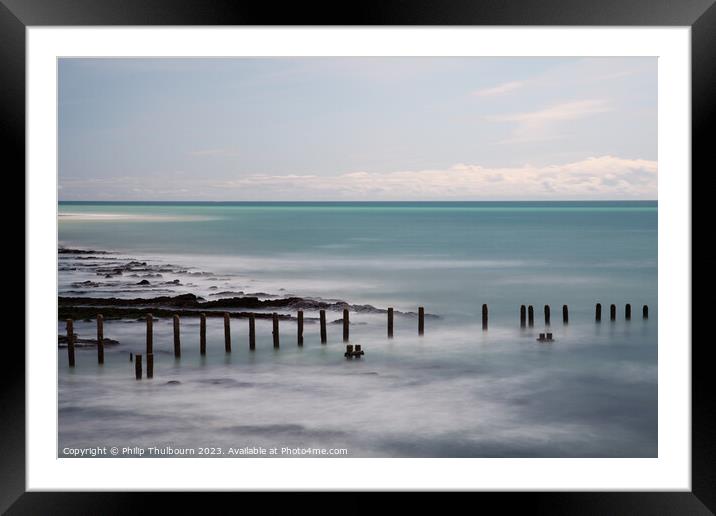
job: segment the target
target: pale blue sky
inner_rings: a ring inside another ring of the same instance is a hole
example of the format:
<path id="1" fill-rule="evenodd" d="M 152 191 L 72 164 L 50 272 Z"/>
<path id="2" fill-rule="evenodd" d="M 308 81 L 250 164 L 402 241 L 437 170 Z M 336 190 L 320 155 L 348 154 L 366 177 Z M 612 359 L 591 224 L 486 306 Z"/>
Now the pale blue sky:
<path id="1" fill-rule="evenodd" d="M 61 200 L 327 200 L 656 199 L 657 119 L 657 58 L 265 58 L 199 59 L 66 59 L 59 60 L 59 195 Z"/>

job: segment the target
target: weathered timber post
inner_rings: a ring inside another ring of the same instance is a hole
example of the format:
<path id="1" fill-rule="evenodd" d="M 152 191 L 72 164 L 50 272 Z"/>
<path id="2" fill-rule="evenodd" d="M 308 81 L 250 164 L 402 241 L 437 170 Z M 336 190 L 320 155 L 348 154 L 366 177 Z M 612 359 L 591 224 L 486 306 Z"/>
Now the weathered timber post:
<path id="1" fill-rule="evenodd" d="M 544 309 L 545 325 L 549 326 L 551 322 L 551 313 L 550 306 L 548 305 L 544 305 Z"/>
<path id="2" fill-rule="evenodd" d="M 564 324 L 568 324 L 569 320 L 569 314 L 568 305 L 564 304 L 562 308 L 563 322 Z"/>
<path id="3" fill-rule="evenodd" d="M 615 304 L 611 304 L 610 307 L 610 319 L 611 321 L 615 321 L 616 319 L 616 306 Z"/>
<path id="4" fill-rule="evenodd" d="M 75 345 L 73 325 L 73 319 L 67 319 L 66 322 L 67 337 L 68 349 L 68 359 L 69 367 L 75 367 Z"/>
<path id="5" fill-rule="evenodd" d="M 631 304 L 626 304 L 625 307 L 625 319 L 627 320 L 631 320 Z"/>
<path id="6" fill-rule="evenodd" d="M 272 325 L 273 347 L 275 348 L 279 348 L 279 319 L 277 313 L 272 313 Z"/>
<path id="7" fill-rule="evenodd" d="M 173 326 L 174 348 L 174 354 L 175 358 L 180 358 L 181 354 L 180 335 L 180 316 L 175 314 L 173 317 Z"/>
<path id="8" fill-rule="evenodd" d="M 424 315 L 425 317 L 424 306 L 423 308 L 422 306 L 418 308 L 418 334 L 420 335 L 424 335 Z"/>
<path id="9" fill-rule="evenodd" d="M 602 312 L 602 308 L 601 303 L 597 303 L 595 307 L 595 319 L 597 322 L 601 322 Z"/>
<path id="10" fill-rule="evenodd" d="M 482 329 L 487 331 L 488 327 L 488 305 L 483 303 L 482 308 Z"/>
<path id="11" fill-rule="evenodd" d="M 526 307 L 525 305 L 521 305 L 520 310 L 520 327 L 523 328 L 526 326 Z"/>
<path id="12" fill-rule="evenodd" d="M 146 364 L 147 370 L 146 377 L 149 379 L 153 378 L 153 353 L 151 353 L 146 355 Z"/>
<path id="13" fill-rule="evenodd" d="M 648 319 L 649 315 L 649 310 L 647 305 L 643 305 L 642 313 L 643 315 L 643 319 Z"/>
<path id="14" fill-rule="evenodd" d="M 393 328 L 394 316 L 394 312 L 392 307 L 390 307 L 387 311 L 387 334 L 388 338 L 393 338 Z"/>
<path id="15" fill-rule="evenodd" d="M 320 339 L 322 344 L 325 344 L 327 342 L 326 323 L 326 315 L 325 310 L 321 310 L 319 311 L 320 321 Z"/>
<path id="16" fill-rule="evenodd" d="M 135 376 L 137 380 L 141 380 L 142 378 L 142 355 L 138 353 L 135 357 Z"/>
<path id="17" fill-rule="evenodd" d="M 104 364 L 104 344 L 103 321 L 103 317 L 100 313 L 97 316 L 97 352 L 98 364 Z"/>
<path id="18" fill-rule="evenodd" d="M 255 350 L 256 339 L 255 322 L 255 316 L 253 313 L 249 315 L 249 348 L 251 351 Z"/>
<path id="19" fill-rule="evenodd" d="M 303 311 L 299 310 L 297 314 L 297 346 L 303 346 L 304 339 L 303 338 L 304 315 Z"/>
<path id="20" fill-rule="evenodd" d="M 534 309 L 532 305 L 528 305 L 528 325 L 531 329 L 534 325 Z"/>
<path id="21" fill-rule="evenodd" d="M 231 353 L 231 343 L 230 320 L 230 315 L 227 311 L 224 315 L 224 323 L 225 345 L 225 353 Z"/>
<path id="22" fill-rule="evenodd" d="M 343 312 L 343 317 L 342 321 L 343 325 L 343 342 L 348 342 L 349 340 L 349 324 L 350 326 L 349 317 L 349 313 L 348 309 L 344 309 Z"/>
<path id="23" fill-rule="evenodd" d="M 146 314 L 146 354 L 153 353 L 153 317 L 151 313 Z"/>
<path id="24" fill-rule="evenodd" d="M 200 317 L 200 355 L 203 356 L 206 354 L 206 314 L 201 312 Z"/>

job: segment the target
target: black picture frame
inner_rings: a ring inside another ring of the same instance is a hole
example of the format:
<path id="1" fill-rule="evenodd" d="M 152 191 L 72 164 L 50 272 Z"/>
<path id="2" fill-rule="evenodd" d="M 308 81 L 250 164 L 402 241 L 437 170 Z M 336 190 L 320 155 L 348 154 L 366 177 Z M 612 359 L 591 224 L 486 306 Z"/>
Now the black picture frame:
<path id="1" fill-rule="evenodd" d="M 716 0 L 599 0 L 456 0 L 439 2 L 428 0 L 384 0 L 326 4 L 286 3 L 279 7 L 270 3 L 224 0 L 0 0 L 0 110 L 0 138 L 6 170 L 25 170 L 25 90 L 26 26 L 149 25 L 458 25 L 691 26 L 692 60 L 692 170 L 708 174 L 707 163 L 712 145 L 707 136 L 707 125 L 716 115 Z M 716 512 L 716 429 L 714 423 L 715 403 L 710 399 L 715 380 L 707 356 L 709 341 L 692 347 L 692 492 L 480 493 L 469 502 L 476 509 L 488 501 L 499 504 L 500 511 L 520 509 L 553 514 L 711 514 Z M 161 502 L 163 513 L 178 507 L 185 511 L 192 507 L 185 493 L 25 493 L 25 348 L 5 342 L 2 361 L 13 366 L 2 368 L 0 464 L 0 510 L 9 514 L 107 514 L 142 513 L 150 511 L 150 502 Z M 372 508 L 371 495 L 354 493 L 333 501 L 322 496 L 320 505 L 300 494 L 289 494 L 294 510 L 305 503 L 312 511 Z M 244 509 L 261 494 L 222 494 L 223 499 L 240 495 Z M 408 502 L 424 506 L 424 496 L 415 493 Z M 682 342 L 668 345 L 691 345 L 687 334 Z"/>

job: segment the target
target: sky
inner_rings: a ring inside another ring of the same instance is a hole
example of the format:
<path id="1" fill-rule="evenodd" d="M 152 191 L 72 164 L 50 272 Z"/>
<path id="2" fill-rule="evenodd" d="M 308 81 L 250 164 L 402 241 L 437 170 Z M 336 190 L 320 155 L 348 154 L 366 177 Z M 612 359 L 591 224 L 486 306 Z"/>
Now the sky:
<path id="1" fill-rule="evenodd" d="M 339 58 L 101 58 L 63 58 L 59 60 L 58 96 L 59 200 L 256 201 L 549 200 L 657 199 L 657 58 L 628 58 L 343 57 Z"/>

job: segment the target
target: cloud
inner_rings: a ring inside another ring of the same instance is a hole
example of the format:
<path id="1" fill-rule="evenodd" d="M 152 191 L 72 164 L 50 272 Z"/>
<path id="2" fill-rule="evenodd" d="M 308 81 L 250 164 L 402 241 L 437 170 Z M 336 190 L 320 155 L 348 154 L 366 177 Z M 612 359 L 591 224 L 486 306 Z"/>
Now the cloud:
<path id="1" fill-rule="evenodd" d="M 493 87 L 476 90 L 472 94 L 476 96 L 483 97 L 495 96 L 505 94 L 521 88 L 525 85 L 525 81 L 509 81 L 511 82 L 506 82 Z"/>
<path id="2" fill-rule="evenodd" d="M 489 116 L 485 118 L 492 121 L 515 124 L 511 137 L 500 141 L 499 143 L 512 143 L 549 140 L 564 137 L 555 132 L 561 123 L 579 119 L 610 111 L 613 109 L 606 100 L 594 99 L 590 100 L 582 100 L 559 103 L 536 111 Z"/>
<path id="3" fill-rule="evenodd" d="M 255 175 L 235 180 L 216 183 L 212 186 L 223 191 L 252 192 L 262 198 L 299 196 L 304 199 L 420 200 L 443 199 L 487 200 L 500 199 L 655 199 L 657 195 L 657 165 L 655 161 L 602 156 L 560 165 L 493 168 L 472 164 L 457 164 L 449 168 L 381 173 L 361 171 L 326 177 L 311 175 Z"/>
<path id="4" fill-rule="evenodd" d="M 382 172 L 355 171 L 331 176 L 308 174 L 290 174 L 282 175 L 254 174 L 229 180 L 195 177 L 168 178 L 155 174 L 143 177 L 122 177 L 100 180 L 69 179 L 62 181 L 63 199 L 94 200 L 364 200 L 562 200 L 657 199 L 657 161 L 601 156 L 568 163 L 542 166 L 525 165 L 517 167 L 486 167 L 476 164 L 459 163 L 447 168 Z"/>

